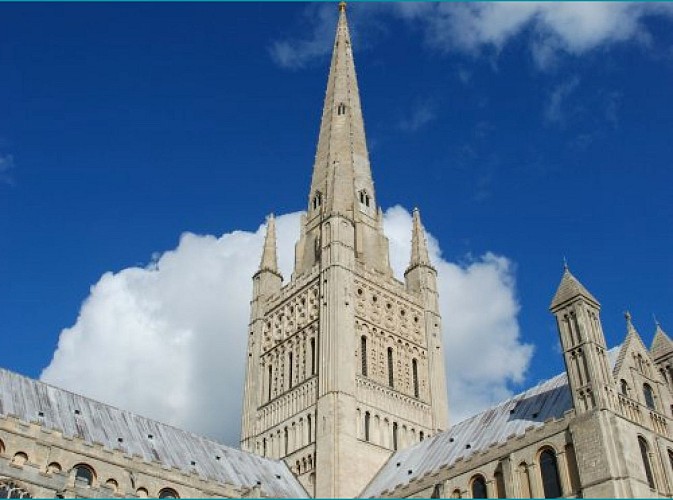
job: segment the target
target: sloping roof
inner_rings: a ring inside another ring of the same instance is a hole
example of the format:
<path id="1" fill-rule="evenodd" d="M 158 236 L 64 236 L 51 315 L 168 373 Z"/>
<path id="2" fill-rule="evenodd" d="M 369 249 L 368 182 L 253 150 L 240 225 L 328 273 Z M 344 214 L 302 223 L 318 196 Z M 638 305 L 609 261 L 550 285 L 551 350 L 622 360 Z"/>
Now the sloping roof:
<path id="1" fill-rule="evenodd" d="M 134 414 L 0 368 L 0 415 L 16 417 L 27 422 L 34 421 L 45 427 L 62 433 L 66 436 L 77 437 L 91 444 L 100 443 L 110 449 L 120 449 L 130 455 L 137 455 L 149 462 L 153 461 L 188 472 L 195 472 L 206 479 L 238 487 L 254 487 L 259 480 L 261 490 L 267 495 L 275 497 L 307 497 L 306 492 L 283 462 L 264 458 L 225 446 L 216 442 L 180 429 Z"/>
<path id="2" fill-rule="evenodd" d="M 663 330 L 657 322 L 655 334 L 650 351 L 653 359 L 657 359 L 673 351 L 673 343 L 670 338 Z"/>
<path id="3" fill-rule="evenodd" d="M 551 303 L 550 308 L 552 309 L 577 296 L 582 296 L 594 302 L 596 305 L 600 305 L 597 299 L 580 283 L 578 279 L 574 277 L 567 267 L 566 267 L 560 283 L 555 295 Z"/>
<path id="4" fill-rule="evenodd" d="M 394 454 L 359 496 L 364 497 L 377 497 L 387 490 L 391 490 L 408 483 L 440 468 L 451 466 L 461 459 L 485 450 L 496 444 L 508 441 L 515 435 L 523 435 L 528 429 L 542 427 L 547 419 L 560 419 L 565 412 L 573 408 L 572 397 L 568 386 L 566 373 L 562 373 L 530 389 L 455 425 L 448 430 Z M 608 362 L 614 366 L 620 346 L 608 350 Z"/>

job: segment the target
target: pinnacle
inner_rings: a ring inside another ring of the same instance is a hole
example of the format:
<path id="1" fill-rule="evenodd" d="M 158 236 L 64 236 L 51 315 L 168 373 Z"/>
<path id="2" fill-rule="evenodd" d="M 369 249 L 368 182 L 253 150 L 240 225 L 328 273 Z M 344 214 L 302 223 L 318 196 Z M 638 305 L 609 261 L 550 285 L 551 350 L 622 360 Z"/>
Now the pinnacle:
<path id="1" fill-rule="evenodd" d="M 549 308 L 553 310 L 570 300 L 580 296 L 585 298 L 594 303 L 595 305 L 600 306 L 598 301 L 579 281 L 570 271 L 564 258 L 564 270 L 562 278 L 558 288 Z"/>
<path id="2" fill-rule="evenodd" d="M 267 227 L 262 255 L 259 268 L 259 271 L 268 271 L 279 274 L 277 259 L 275 218 L 272 212 L 267 218 Z"/>
<path id="3" fill-rule="evenodd" d="M 418 208 L 414 208 L 412 214 L 412 247 L 409 268 L 419 265 L 430 265 L 430 261 L 429 257 L 425 232 L 420 219 L 420 212 Z"/>

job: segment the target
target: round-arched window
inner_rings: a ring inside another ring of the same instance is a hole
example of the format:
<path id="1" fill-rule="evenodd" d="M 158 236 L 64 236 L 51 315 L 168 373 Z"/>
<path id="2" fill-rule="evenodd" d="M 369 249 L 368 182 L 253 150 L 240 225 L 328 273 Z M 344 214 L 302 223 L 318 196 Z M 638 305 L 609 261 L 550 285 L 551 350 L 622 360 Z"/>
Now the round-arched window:
<path id="1" fill-rule="evenodd" d="M 158 498 L 180 498 L 176 491 L 174 489 L 170 488 L 163 488 L 159 493 Z"/>
<path id="2" fill-rule="evenodd" d="M 75 473 L 75 480 L 76 484 L 88 486 L 92 485 L 94 481 L 95 475 L 93 468 L 85 464 L 79 464 L 74 467 Z"/>
<path id="3" fill-rule="evenodd" d="M 471 482 L 472 498 L 487 498 L 487 494 L 486 483 L 484 477 L 480 475 L 478 475 L 473 478 Z"/>
<path id="4" fill-rule="evenodd" d="M 643 386 L 643 392 L 646 405 L 649 409 L 656 410 L 655 406 L 654 395 L 653 391 L 650 385 L 646 383 Z"/>
<path id="5" fill-rule="evenodd" d="M 545 498 L 557 498 L 562 496 L 560 481 L 558 471 L 556 455 L 552 449 L 545 449 L 540 455 L 540 472 L 542 477 L 543 489 Z"/>

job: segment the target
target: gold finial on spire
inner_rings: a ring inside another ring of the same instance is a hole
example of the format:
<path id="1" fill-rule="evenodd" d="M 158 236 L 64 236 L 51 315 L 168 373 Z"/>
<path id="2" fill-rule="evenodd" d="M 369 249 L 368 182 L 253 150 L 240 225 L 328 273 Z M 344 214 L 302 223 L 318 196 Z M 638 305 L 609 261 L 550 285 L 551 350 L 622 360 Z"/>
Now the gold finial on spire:
<path id="1" fill-rule="evenodd" d="M 344 1 L 340 1 L 338 5 L 339 9 L 339 12 L 344 12 L 346 9 L 346 2 Z"/>

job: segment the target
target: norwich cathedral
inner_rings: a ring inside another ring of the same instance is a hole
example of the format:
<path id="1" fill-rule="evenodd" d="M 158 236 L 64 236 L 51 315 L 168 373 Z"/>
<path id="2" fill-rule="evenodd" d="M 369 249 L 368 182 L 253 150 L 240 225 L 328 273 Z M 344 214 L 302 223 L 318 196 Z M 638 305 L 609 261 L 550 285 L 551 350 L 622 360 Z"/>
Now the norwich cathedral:
<path id="1" fill-rule="evenodd" d="M 413 211 L 412 250 L 403 282 L 394 277 L 371 171 L 345 4 L 341 3 L 311 181 L 291 276 L 284 281 L 277 263 L 275 221 L 270 215 L 258 271 L 254 274 L 249 323 L 247 349 L 240 450 L 0 368 L 0 498 L 150 497 L 167 498 L 220 497 L 428 497 L 432 498 L 673 497 L 673 343 L 658 323 L 652 345 L 648 350 L 627 312 L 624 341 L 608 349 L 601 324 L 600 303 L 566 266 L 550 306 L 558 331 L 566 371 L 459 423 L 450 423 L 445 368 L 436 271 L 430 259 L 419 210 Z"/>

